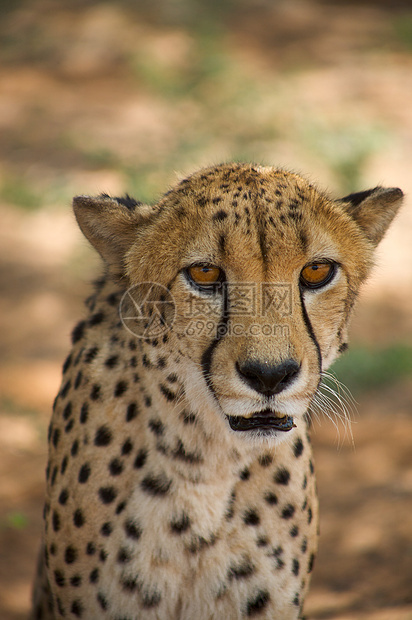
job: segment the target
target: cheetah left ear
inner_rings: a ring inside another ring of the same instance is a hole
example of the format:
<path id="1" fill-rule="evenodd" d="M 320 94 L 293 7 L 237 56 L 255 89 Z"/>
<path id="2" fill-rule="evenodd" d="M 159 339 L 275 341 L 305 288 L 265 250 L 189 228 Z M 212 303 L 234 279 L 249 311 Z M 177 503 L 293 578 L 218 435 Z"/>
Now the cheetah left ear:
<path id="1" fill-rule="evenodd" d="M 404 193 L 398 188 L 389 188 L 377 187 L 373 189 L 348 195 L 340 200 L 344 209 L 356 222 L 369 241 L 375 246 L 380 242 L 402 203 Z"/>
<path id="2" fill-rule="evenodd" d="M 126 254 L 137 238 L 137 231 L 153 212 L 153 208 L 138 202 L 128 196 L 121 198 L 112 198 L 104 194 L 98 197 L 80 196 L 73 198 L 73 210 L 79 226 L 85 236 L 99 253 L 108 265 L 120 275 L 124 272 L 124 267 Z"/>

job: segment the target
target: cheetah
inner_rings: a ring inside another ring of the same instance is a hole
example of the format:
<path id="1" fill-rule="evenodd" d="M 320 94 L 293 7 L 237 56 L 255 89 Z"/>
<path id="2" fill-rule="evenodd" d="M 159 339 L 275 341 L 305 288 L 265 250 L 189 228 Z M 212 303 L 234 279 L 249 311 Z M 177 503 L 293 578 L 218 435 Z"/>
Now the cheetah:
<path id="1" fill-rule="evenodd" d="M 279 169 L 248 164 L 224 164 L 200 170 L 177 184 L 152 207 L 126 196 L 122 198 L 80 196 L 74 199 L 74 212 L 81 230 L 103 259 L 105 270 L 87 304 L 88 312 L 72 331 L 72 349 L 64 364 L 62 384 L 55 401 L 50 425 L 43 540 L 33 598 L 32 619 L 71 618 L 122 620 L 293 620 L 300 617 L 317 550 L 318 504 L 309 431 L 311 412 L 324 372 L 347 345 L 348 323 L 360 286 L 371 270 L 374 250 L 402 203 L 401 189 L 379 187 L 334 200 L 299 175 Z"/>

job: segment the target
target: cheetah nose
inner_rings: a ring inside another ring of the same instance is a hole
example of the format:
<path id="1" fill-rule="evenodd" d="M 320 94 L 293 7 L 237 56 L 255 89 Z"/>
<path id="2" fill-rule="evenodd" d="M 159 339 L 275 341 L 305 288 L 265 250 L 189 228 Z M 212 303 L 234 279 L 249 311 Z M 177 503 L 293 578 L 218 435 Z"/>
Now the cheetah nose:
<path id="1" fill-rule="evenodd" d="M 236 363 L 236 369 L 242 380 L 250 387 L 256 391 L 266 396 L 271 396 L 279 393 L 291 384 L 298 374 L 301 366 L 293 359 L 289 359 L 278 365 L 272 365 L 256 360 L 249 360 L 241 364 Z"/>

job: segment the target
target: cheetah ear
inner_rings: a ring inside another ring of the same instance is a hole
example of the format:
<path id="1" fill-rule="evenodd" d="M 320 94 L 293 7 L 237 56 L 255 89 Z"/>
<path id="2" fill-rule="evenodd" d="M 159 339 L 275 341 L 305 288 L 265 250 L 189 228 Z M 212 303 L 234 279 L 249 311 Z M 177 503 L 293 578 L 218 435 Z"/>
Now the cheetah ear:
<path id="1" fill-rule="evenodd" d="M 399 188 L 387 188 L 377 187 L 373 189 L 348 195 L 341 199 L 342 205 L 351 218 L 353 218 L 370 242 L 375 246 L 380 242 L 402 203 L 403 193 Z"/>
<path id="2" fill-rule="evenodd" d="M 141 223 L 153 212 L 153 208 L 138 202 L 128 196 L 121 198 L 112 198 L 104 194 L 98 197 L 80 196 L 73 198 L 73 210 L 79 226 L 85 236 L 108 264 L 123 272 L 125 255 L 131 246 L 136 240 L 136 232 Z"/>

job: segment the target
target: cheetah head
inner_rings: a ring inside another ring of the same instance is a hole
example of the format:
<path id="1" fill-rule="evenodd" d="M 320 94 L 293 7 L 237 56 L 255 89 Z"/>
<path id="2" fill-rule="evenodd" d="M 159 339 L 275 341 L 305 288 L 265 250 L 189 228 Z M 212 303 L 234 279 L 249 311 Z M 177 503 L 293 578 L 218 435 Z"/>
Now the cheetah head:
<path id="1" fill-rule="evenodd" d="M 152 207 L 128 199 L 78 197 L 74 201 L 75 213 L 81 229 L 105 260 L 111 278 L 125 289 L 147 282 L 155 283 L 171 295 L 173 302 L 165 305 L 162 319 L 168 331 L 167 348 L 170 355 L 178 355 L 185 396 L 204 415 L 207 425 L 217 433 L 232 433 L 235 437 L 282 439 L 306 413 L 318 389 L 324 371 L 347 345 L 347 326 L 360 286 L 371 269 L 374 250 L 401 204 L 402 192 L 398 189 L 375 188 L 334 201 L 298 175 L 274 168 L 237 164 L 226 164 L 199 171 L 182 181 Z"/>

